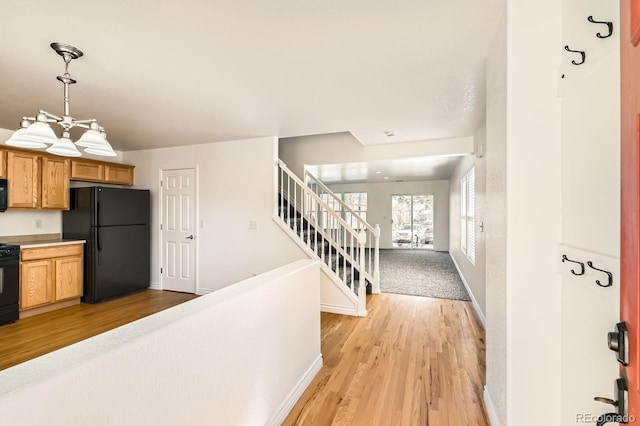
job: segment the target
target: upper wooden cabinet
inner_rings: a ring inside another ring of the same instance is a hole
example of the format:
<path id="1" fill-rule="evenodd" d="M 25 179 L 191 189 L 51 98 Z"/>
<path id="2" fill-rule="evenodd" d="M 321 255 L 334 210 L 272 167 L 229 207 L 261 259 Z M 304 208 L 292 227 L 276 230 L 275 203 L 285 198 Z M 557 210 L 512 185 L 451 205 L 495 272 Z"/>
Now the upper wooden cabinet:
<path id="1" fill-rule="evenodd" d="M 85 181 L 103 183 L 127 185 L 133 185 L 134 181 L 134 166 L 122 164 L 111 163 L 94 160 L 81 160 L 71 159 L 71 180 Z"/>
<path id="2" fill-rule="evenodd" d="M 69 210 L 70 181 L 69 178 L 70 160 L 62 157 L 42 157 L 42 192 L 41 207 L 44 209 L 58 209 Z"/>
<path id="3" fill-rule="evenodd" d="M 94 182 L 104 182 L 104 166 L 102 163 L 79 160 L 71 160 L 71 179 Z"/>
<path id="4" fill-rule="evenodd" d="M 6 178 L 8 182 L 8 208 L 68 210 L 70 206 L 70 180 L 125 185 L 134 185 L 134 166 L 88 159 L 73 159 L 52 155 L 48 153 L 10 147 L 3 147 L 0 151 L 0 178 Z"/>
<path id="5" fill-rule="evenodd" d="M 7 177 L 6 172 L 6 151 L 1 149 L 0 150 L 0 178 L 5 178 Z"/>
<path id="6" fill-rule="evenodd" d="M 129 185 L 133 185 L 134 177 L 133 172 L 134 170 L 132 166 L 125 165 L 109 164 L 105 164 L 105 182 L 109 183 Z"/>
<path id="7" fill-rule="evenodd" d="M 8 208 L 38 208 L 40 204 L 40 155 L 19 151 L 7 151 L 7 158 L 8 199 Z"/>

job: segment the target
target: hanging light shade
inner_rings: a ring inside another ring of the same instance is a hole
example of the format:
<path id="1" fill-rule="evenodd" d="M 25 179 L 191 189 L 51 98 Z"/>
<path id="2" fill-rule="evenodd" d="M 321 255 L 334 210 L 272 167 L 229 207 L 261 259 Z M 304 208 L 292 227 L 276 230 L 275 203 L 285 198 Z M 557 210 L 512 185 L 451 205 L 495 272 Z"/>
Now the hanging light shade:
<path id="1" fill-rule="evenodd" d="M 82 156 L 75 145 L 86 148 L 85 152 L 96 155 L 105 156 L 115 156 L 116 154 L 104 135 L 104 129 L 100 127 L 95 119 L 77 120 L 69 115 L 69 85 L 77 83 L 68 72 L 69 63 L 73 60 L 83 56 L 83 52 L 72 45 L 61 43 L 51 43 L 51 47 L 65 60 L 65 73 L 57 78 L 64 86 L 64 114 L 59 116 L 40 110 L 36 117 L 23 117 L 20 128 L 4 143 L 8 145 L 25 148 L 44 148 L 48 145 L 52 145 L 46 151 L 56 155 L 73 157 Z M 69 130 L 75 127 L 88 129 L 75 144 L 69 139 Z M 60 140 L 49 124 L 56 123 L 62 127 L 62 136 Z"/>
<path id="2" fill-rule="evenodd" d="M 59 139 L 49 147 L 45 150 L 48 152 L 56 155 L 70 157 L 78 157 L 82 155 L 78 150 L 73 142 L 69 138 L 68 132 L 63 132 L 63 137 Z"/>
<path id="3" fill-rule="evenodd" d="M 26 128 L 21 128 L 14 132 L 8 141 L 6 141 L 5 144 L 11 146 L 25 148 L 43 148 L 47 146 L 47 143 L 34 141 L 27 136 L 25 136 Z"/>
<path id="4" fill-rule="evenodd" d="M 117 154 L 113 149 L 109 148 L 102 149 L 96 148 L 87 148 L 83 151 L 86 153 L 101 156 L 105 156 L 110 157 L 117 156 Z"/>

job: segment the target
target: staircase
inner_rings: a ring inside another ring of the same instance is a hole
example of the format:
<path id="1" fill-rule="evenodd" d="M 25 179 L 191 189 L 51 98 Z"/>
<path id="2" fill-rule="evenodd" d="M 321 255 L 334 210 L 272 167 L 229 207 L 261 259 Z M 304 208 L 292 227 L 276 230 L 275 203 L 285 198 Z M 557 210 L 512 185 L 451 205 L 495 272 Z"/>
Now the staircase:
<path id="1" fill-rule="evenodd" d="M 379 226 L 373 227 L 365 221 L 313 175 L 306 173 L 307 185 L 279 160 L 277 164 L 278 181 L 277 206 L 277 221 L 282 227 L 310 257 L 321 260 L 321 268 L 326 275 L 343 294 L 352 301 L 359 316 L 366 316 L 366 292 L 379 293 Z M 336 210 L 331 206 L 340 206 Z"/>

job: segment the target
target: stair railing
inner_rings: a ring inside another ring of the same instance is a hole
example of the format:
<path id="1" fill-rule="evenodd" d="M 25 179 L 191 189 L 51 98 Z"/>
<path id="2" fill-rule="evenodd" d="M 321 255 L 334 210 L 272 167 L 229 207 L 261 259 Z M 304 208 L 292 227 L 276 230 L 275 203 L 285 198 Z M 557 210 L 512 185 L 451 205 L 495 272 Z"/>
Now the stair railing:
<path id="1" fill-rule="evenodd" d="M 365 257 L 367 278 L 373 283 L 373 292 L 378 293 L 380 292 L 379 282 L 380 278 L 379 263 L 379 247 L 380 229 L 379 225 L 372 226 L 338 196 L 312 174 L 305 170 L 305 177 L 308 187 L 324 200 L 331 200 L 330 204 L 334 206 L 338 205 L 346 220 L 353 229 L 366 234 Z"/>
<path id="2" fill-rule="evenodd" d="M 292 229 L 302 243 L 317 255 L 340 281 L 344 282 L 358 299 L 359 312 L 366 312 L 366 281 L 368 280 L 375 286 L 373 279 L 374 274 L 373 265 L 377 263 L 378 259 L 373 262 L 367 262 L 367 234 L 354 229 L 316 193 L 315 193 L 280 160 L 278 160 L 278 217 Z M 369 263 L 372 269 L 367 270 Z M 357 282 L 353 278 L 357 276 Z"/>

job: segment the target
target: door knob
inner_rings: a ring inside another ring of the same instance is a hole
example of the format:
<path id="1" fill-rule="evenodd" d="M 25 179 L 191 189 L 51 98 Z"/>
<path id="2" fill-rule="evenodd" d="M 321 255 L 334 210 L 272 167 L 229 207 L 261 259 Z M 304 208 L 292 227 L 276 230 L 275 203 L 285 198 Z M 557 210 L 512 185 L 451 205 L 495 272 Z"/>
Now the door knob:
<path id="1" fill-rule="evenodd" d="M 185 239 L 189 239 L 193 240 L 194 238 L 194 236 L 192 235 L 188 235 L 190 236 L 185 237 Z"/>
<path id="2" fill-rule="evenodd" d="M 608 346 L 612 351 L 616 352 L 618 362 L 626 366 L 629 361 L 629 333 L 625 322 L 617 323 L 614 331 L 608 333 Z"/>

